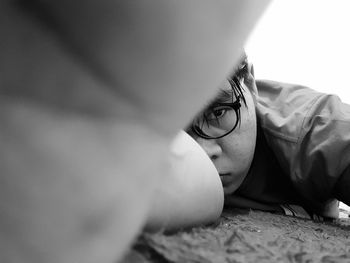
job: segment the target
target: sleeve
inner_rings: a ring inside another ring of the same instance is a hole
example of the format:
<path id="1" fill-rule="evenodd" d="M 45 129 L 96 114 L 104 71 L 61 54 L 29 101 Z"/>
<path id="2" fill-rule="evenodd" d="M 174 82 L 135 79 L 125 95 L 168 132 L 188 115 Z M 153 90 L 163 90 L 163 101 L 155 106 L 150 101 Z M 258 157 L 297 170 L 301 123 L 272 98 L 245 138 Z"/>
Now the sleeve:
<path id="1" fill-rule="evenodd" d="M 307 205 L 324 214 L 323 210 L 330 207 L 329 203 L 334 203 L 333 198 L 338 198 L 345 203 L 349 203 L 350 185 L 350 105 L 343 103 L 337 96 L 320 93 L 302 86 L 272 82 L 261 82 L 258 86 L 259 97 L 257 108 L 257 113 L 259 120 L 265 131 L 270 145 L 275 153 L 285 171 L 290 177 L 299 194 L 304 198 Z M 348 184 L 340 186 L 340 182 Z"/>
<path id="2" fill-rule="evenodd" d="M 336 185 L 341 179 L 350 176 L 350 105 L 344 104 L 336 95 L 322 95 L 317 101 L 306 116 L 302 125 L 300 137 L 298 141 L 296 151 L 292 154 L 295 159 L 295 171 L 294 175 L 297 183 L 299 180 L 299 188 L 303 191 L 304 195 L 308 195 L 312 199 L 323 201 L 344 195 L 346 193 L 338 193 L 334 190 L 339 189 Z M 350 199 L 348 194 L 347 200 L 340 200 L 348 203 Z M 346 189 L 350 189 L 350 184 L 348 184 Z"/>

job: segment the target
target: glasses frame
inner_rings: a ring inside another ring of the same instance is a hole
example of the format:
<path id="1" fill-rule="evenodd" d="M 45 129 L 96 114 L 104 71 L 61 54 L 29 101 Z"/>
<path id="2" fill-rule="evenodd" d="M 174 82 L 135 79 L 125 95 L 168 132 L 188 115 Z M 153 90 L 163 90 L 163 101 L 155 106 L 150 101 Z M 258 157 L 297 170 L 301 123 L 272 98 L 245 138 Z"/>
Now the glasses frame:
<path id="1" fill-rule="evenodd" d="M 192 122 L 191 129 L 191 131 L 197 135 L 198 136 L 202 138 L 210 140 L 211 139 L 218 139 L 226 136 L 235 130 L 235 129 L 240 121 L 240 116 L 241 100 L 242 97 L 243 96 L 239 95 L 236 97 L 236 101 L 229 103 L 216 103 L 212 106 L 218 107 L 216 106 L 223 106 L 230 107 L 235 111 L 236 117 L 236 122 L 234 125 L 232 129 L 222 135 L 214 137 L 209 135 L 205 134 L 199 126 L 194 124 L 194 122 Z"/>

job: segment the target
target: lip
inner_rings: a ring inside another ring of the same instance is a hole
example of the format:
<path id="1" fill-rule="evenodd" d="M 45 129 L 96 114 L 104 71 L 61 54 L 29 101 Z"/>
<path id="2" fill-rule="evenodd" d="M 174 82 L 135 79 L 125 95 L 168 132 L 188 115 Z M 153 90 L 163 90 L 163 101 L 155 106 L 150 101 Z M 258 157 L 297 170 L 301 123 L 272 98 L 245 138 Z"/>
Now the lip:
<path id="1" fill-rule="evenodd" d="M 223 185 L 223 187 L 227 186 L 228 185 L 232 182 L 232 175 L 229 173 L 219 173 L 221 181 Z"/>

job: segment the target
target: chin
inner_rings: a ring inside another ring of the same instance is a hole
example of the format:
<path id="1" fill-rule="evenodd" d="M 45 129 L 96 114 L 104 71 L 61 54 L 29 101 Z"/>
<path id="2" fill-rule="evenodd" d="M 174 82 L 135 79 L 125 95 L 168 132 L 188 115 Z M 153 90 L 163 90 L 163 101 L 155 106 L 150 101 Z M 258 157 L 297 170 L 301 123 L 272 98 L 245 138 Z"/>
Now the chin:
<path id="1" fill-rule="evenodd" d="M 231 184 L 224 187 L 223 186 L 224 194 L 225 195 L 233 194 L 241 185 L 248 173 L 249 169 L 246 169 L 246 171 L 242 172 L 237 176 L 236 175 L 236 180 Z"/>

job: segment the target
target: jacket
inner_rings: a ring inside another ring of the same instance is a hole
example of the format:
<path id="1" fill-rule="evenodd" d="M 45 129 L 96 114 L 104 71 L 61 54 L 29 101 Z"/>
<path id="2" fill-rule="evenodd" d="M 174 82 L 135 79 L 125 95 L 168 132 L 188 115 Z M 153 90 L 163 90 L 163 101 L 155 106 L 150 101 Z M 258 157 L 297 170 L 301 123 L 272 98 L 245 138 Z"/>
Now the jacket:
<path id="1" fill-rule="evenodd" d="M 227 203 L 240 204 L 240 206 L 272 211 L 277 211 L 286 206 L 293 205 L 301 206 L 309 213 L 331 218 L 338 218 L 337 184 L 341 177 L 350 177 L 350 105 L 343 103 L 337 96 L 321 93 L 303 86 L 264 80 L 256 80 L 258 92 L 256 110 L 258 125 L 257 142 L 253 162 L 249 172 L 242 184 Z"/>

